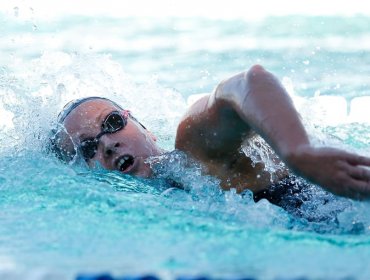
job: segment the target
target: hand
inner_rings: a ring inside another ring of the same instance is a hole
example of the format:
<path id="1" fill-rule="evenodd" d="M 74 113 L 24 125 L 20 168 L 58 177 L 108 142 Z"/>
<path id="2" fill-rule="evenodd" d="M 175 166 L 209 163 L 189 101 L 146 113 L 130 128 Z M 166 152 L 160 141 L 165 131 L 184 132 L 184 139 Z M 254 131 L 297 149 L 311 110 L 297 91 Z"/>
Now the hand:
<path id="1" fill-rule="evenodd" d="M 334 194 L 360 200 L 361 199 L 370 199 L 370 170 L 364 166 L 370 166 L 370 158 L 365 157 L 343 151 L 339 149 L 325 147 L 319 148 L 315 148 L 308 145 L 300 146 L 292 155 L 287 157 L 287 163 L 294 171 L 312 182 L 321 186 Z"/>

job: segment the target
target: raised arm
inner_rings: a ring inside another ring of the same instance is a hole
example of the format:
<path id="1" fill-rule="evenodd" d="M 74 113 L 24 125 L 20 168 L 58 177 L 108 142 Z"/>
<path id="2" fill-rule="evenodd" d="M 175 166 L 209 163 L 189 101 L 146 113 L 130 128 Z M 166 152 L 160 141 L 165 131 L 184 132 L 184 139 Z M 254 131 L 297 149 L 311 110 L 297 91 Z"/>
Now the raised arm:
<path id="1" fill-rule="evenodd" d="M 287 92 L 276 78 L 262 67 L 257 65 L 252 67 L 249 71 L 234 76 L 220 83 L 213 94 L 203 98 L 194 104 L 182 121 L 179 126 L 176 141 L 176 147 L 185 150 L 198 157 L 219 158 L 229 156 L 238 149 L 245 138 L 255 132 L 261 135 L 271 146 L 285 163 L 296 173 L 338 195 L 354 198 L 370 198 L 370 173 L 364 166 L 370 166 L 370 159 L 338 149 L 328 147 L 316 148 L 311 145 L 305 129 L 295 108 Z"/>

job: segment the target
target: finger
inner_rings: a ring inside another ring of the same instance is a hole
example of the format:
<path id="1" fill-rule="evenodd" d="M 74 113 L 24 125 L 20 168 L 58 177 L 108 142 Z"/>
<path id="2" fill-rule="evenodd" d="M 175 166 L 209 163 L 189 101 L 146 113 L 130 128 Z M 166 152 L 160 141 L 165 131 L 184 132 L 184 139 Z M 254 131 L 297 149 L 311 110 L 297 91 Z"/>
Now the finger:
<path id="1" fill-rule="evenodd" d="M 348 154 L 347 157 L 347 161 L 352 165 L 359 165 L 370 166 L 370 158 L 368 157 L 358 155 L 354 154 Z"/>
<path id="2" fill-rule="evenodd" d="M 348 165 L 348 173 L 352 178 L 361 180 L 370 181 L 370 169 L 364 168 L 365 167 L 354 166 Z"/>

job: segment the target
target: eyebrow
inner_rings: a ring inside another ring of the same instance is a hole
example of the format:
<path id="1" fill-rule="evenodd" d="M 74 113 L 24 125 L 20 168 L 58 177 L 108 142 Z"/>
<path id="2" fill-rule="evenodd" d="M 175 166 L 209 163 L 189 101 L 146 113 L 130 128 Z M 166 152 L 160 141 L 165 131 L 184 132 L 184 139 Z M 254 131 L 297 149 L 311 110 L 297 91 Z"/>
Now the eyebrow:
<path id="1" fill-rule="evenodd" d="M 104 109 L 101 113 L 96 116 L 95 121 L 97 123 L 101 124 L 104 120 L 107 115 L 105 112 L 107 111 L 105 110 Z M 105 117 L 103 116 L 104 114 L 105 116 Z"/>
<path id="2" fill-rule="evenodd" d="M 110 107 L 108 111 L 108 108 L 104 109 L 96 116 L 95 121 L 100 124 L 101 123 L 102 123 L 109 114 L 114 111 L 119 111 L 123 109 L 118 108 L 112 104 L 113 105 L 111 109 Z"/>
<path id="3" fill-rule="evenodd" d="M 86 133 L 84 132 L 80 134 L 79 135 L 78 137 L 80 141 L 81 142 L 85 140 L 95 138 L 101 131 L 101 125 L 105 119 L 111 112 L 115 111 L 119 111 L 119 108 L 115 107 L 109 109 L 104 109 L 94 118 L 91 120 L 95 123 L 98 124 L 99 130 L 96 134 L 97 135 L 91 135 L 91 133 Z M 86 128 L 87 128 L 87 126 L 83 127 Z"/>
<path id="4" fill-rule="evenodd" d="M 80 133 L 78 134 L 78 138 L 80 142 L 87 139 L 93 138 L 97 137 L 95 136 L 100 133 L 100 125 L 97 126 L 98 128 L 96 132 L 91 131 L 96 129 L 92 129 L 92 127 L 87 125 L 82 128 L 83 129 L 82 133 Z M 98 120 L 95 121 L 98 122 Z"/>

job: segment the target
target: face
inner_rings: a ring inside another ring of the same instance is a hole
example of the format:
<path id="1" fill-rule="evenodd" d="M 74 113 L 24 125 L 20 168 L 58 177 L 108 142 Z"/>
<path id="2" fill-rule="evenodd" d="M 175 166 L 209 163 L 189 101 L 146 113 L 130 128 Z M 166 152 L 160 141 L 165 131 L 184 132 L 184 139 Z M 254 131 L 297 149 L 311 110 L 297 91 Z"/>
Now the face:
<path id="1" fill-rule="evenodd" d="M 96 152 L 92 158 L 87 160 L 88 166 L 93 167 L 98 163 L 105 169 L 114 170 L 118 170 L 124 173 L 135 175 L 142 177 L 150 177 L 151 171 L 149 165 L 145 162 L 147 158 L 161 154 L 162 152 L 156 144 L 154 135 L 145 129 L 136 121 L 128 117 L 127 122 L 124 128 L 111 133 L 104 133 L 98 138 Z M 106 100 L 101 100 L 97 99 L 84 102 L 72 111 L 65 119 L 64 124 L 66 131 L 75 144 L 81 148 L 81 144 L 87 139 L 93 139 L 102 132 L 102 125 L 104 121 L 110 113 L 117 111 L 124 116 L 124 112 Z"/>

